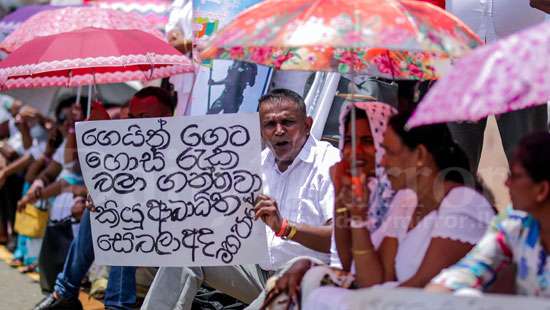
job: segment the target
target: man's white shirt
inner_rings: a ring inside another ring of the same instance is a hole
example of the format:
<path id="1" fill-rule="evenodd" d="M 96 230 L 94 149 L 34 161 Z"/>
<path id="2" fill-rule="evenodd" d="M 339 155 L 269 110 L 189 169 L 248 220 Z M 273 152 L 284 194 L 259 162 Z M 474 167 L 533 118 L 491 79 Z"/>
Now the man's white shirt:
<path id="1" fill-rule="evenodd" d="M 276 201 L 282 217 L 293 223 L 300 223 L 315 226 L 325 225 L 333 217 L 334 193 L 329 171 L 330 167 L 340 160 L 340 153 L 338 149 L 326 142 L 318 141 L 312 136 L 310 136 L 297 157 L 285 172 L 280 172 L 275 162 L 275 157 L 269 148 L 263 150 L 261 164 L 262 168 L 263 194 L 267 195 Z M 328 263 L 330 254 L 314 251 L 296 242 L 284 240 L 276 236 L 270 228 L 266 226 L 269 257 L 270 262 L 259 265 L 265 270 L 276 270 L 295 257 L 302 256 L 314 257 Z"/>

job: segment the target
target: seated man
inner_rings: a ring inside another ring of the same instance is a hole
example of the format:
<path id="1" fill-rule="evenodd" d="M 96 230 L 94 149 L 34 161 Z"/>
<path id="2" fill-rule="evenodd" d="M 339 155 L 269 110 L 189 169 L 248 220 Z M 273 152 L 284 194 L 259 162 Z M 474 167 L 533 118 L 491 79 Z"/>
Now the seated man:
<path id="1" fill-rule="evenodd" d="M 307 116 L 305 103 L 299 95 L 289 90 L 282 89 L 273 91 L 259 99 L 260 124 L 262 139 L 267 147 L 262 153 L 262 161 L 263 195 L 259 196 L 255 209 L 256 219 L 260 219 L 268 226 L 267 233 L 269 261 L 259 265 L 203 267 L 170 267 L 160 268 L 141 309 L 191 309 L 192 303 L 197 291 L 203 282 L 210 286 L 247 303 L 251 303 L 258 297 L 270 275 L 293 258 L 306 255 L 328 263 L 332 229 L 331 221 L 334 195 L 329 173 L 329 168 L 340 159 L 339 151 L 326 142 L 320 142 L 309 134 L 313 120 Z M 250 307 L 260 306 L 254 303 Z"/>
<path id="2" fill-rule="evenodd" d="M 81 219 L 81 224 L 78 234 L 72 242 L 65 263 L 63 271 L 58 275 L 54 293 L 50 294 L 36 306 L 34 310 L 59 309 L 77 310 L 83 308 L 78 298 L 80 284 L 94 260 L 93 244 L 90 221 L 90 212 L 86 210 Z M 112 266 L 109 276 L 109 280 L 104 301 L 106 309 L 132 309 L 136 301 L 136 294 L 135 267 L 124 267 Z M 157 87 L 148 87 L 138 91 L 130 101 L 129 112 L 129 118 L 169 117 L 173 115 L 173 105 L 170 95 L 162 89 Z"/>

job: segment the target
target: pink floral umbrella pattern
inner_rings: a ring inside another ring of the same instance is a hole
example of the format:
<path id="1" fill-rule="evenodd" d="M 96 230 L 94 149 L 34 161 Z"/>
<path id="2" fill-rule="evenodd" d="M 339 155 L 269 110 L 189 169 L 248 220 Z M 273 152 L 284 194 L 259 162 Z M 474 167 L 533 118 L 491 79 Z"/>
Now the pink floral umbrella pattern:
<path id="1" fill-rule="evenodd" d="M 425 2 L 405 0 L 292 0 L 271 0 L 259 3 L 242 13 L 232 22 L 221 30 L 207 43 L 201 55 L 205 59 L 216 58 L 246 61 L 272 66 L 277 69 L 290 70 L 353 72 L 398 79 L 437 79 L 453 59 L 460 57 L 482 43 L 475 33 L 458 19 L 440 8 Z"/>
<path id="2" fill-rule="evenodd" d="M 36 14 L 23 23 L 0 43 L 0 49 L 4 50 L 9 53 L 26 43 L 37 37 L 57 34 L 82 29 L 87 27 L 91 27 L 107 29 L 134 29 L 143 31 L 151 34 L 160 39 L 164 38 L 161 32 L 154 28 L 156 27 L 140 15 L 115 10 L 90 7 L 70 7 L 46 11 Z"/>
<path id="3" fill-rule="evenodd" d="M 451 72 L 436 83 L 421 102 L 408 122 L 407 126 L 414 127 L 428 124 L 457 121 L 476 121 L 491 115 L 505 113 L 543 104 L 550 100 L 550 63 L 548 59 L 550 55 L 550 22 L 546 22 L 539 25 L 510 36 L 504 39 L 479 49 L 457 62 Z"/>

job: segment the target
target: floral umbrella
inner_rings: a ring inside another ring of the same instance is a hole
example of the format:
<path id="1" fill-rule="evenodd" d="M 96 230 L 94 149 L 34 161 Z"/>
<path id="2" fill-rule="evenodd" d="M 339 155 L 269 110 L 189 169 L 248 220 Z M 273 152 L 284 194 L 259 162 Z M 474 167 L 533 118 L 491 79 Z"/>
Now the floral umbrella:
<path id="1" fill-rule="evenodd" d="M 460 60 L 451 72 L 435 84 L 418 106 L 407 125 L 413 127 L 427 124 L 456 121 L 477 121 L 490 115 L 504 113 L 546 103 L 550 98 L 550 63 L 547 59 L 550 55 L 550 21 L 515 34 L 475 51 L 470 55 Z"/>
<path id="2" fill-rule="evenodd" d="M 443 73 L 450 60 L 460 57 L 482 43 L 475 33 L 458 19 L 440 8 L 426 2 L 407 0 L 292 0 L 270 0 L 261 3 L 243 12 L 231 23 L 218 32 L 201 53 L 202 58 L 234 59 L 272 66 L 278 69 L 291 70 L 354 72 L 396 79 L 436 79 Z"/>
<path id="3" fill-rule="evenodd" d="M 0 89 L 51 87 L 59 86 L 70 87 L 93 84 L 116 83 L 138 80 L 142 81 L 162 78 L 177 74 L 194 71 L 191 60 L 183 55 L 167 43 L 150 34 L 137 30 L 111 30 L 92 28 L 86 28 L 76 31 L 37 38 L 21 46 L 0 63 Z"/>
<path id="4" fill-rule="evenodd" d="M 49 10 L 35 14 L 22 24 L 0 43 L 0 49 L 11 52 L 18 48 L 25 43 L 37 37 L 57 34 L 76 30 L 88 27 L 102 28 L 107 29 L 134 29 L 143 31 L 151 34 L 163 40 L 163 35 L 150 23 L 141 16 L 131 13 L 127 13 L 115 10 L 90 7 L 69 7 L 53 10 Z"/>

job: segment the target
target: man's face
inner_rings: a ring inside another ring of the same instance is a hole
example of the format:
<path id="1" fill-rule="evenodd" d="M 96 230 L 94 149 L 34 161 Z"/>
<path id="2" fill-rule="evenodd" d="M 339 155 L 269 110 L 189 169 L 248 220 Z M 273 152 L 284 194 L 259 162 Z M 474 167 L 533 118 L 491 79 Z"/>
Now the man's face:
<path id="1" fill-rule="evenodd" d="M 297 105 L 289 100 L 279 102 L 262 102 L 260 109 L 260 119 L 262 139 L 266 145 L 270 148 L 278 162 L 292 163 L 299 153 L 307 138 L 311 129 L 312 119 L 307 117 L 301 113 Z"/>
<path id="2" fill-rule="evenodd" d="M 133 97 L 130 101 L 129 107 L 128 118 L 149 118 L 168 117 L 173 116 L 173 113 L 169 107 L 159 102 L 157 98 L 153 96 L 149 96 L 143 98 Z"/>

